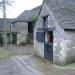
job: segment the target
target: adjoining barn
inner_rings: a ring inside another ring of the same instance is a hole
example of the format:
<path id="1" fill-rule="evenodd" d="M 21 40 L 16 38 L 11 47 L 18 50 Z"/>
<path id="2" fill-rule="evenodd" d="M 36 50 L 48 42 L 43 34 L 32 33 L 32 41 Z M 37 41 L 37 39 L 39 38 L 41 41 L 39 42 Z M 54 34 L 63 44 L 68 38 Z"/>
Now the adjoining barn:
<path id="1" fill-rule="evenodd" d="M 41 57 L 50 61 L 56 64 L 64 65 L 67 64 L 74 62 L 75 62 L 75 0 L 44 0 L 40 13 L 38 17 L 38 19 L 36 23 L 36 25 L 34 29 L 34 47 L 35 53 Z"/>
<path id="2" fill-rule="evenodd" d="M 20 44 L 24 42 L 24 43 L 27 42 L 32 43 L 32 39 L 30 38 L 33 38 L 33 29 L 35 22 L 37 19 L 37 17 L 39 13 L 41 6 L 39 6 L 31 10 L 27 10 L 25 11 L 13 21 L 12 28 L 13 31 L 16 32 L 17 32 L 17 44 Z"/>

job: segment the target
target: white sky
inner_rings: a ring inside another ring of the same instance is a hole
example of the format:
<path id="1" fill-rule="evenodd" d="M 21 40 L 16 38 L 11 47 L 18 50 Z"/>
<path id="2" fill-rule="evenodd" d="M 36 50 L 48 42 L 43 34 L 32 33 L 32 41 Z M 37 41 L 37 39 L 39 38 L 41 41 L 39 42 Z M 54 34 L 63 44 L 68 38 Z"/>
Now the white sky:
<path id="1" fill-rule="evenodd" d="M 14 2 L 11 7 L 10 5 L 7 9 L 8 9 L 7 12 L 7 17 L 10 18 L 15 18 L 19 15 L 25 10 L 29 10 L 42 4 L 43 0 L 11 0 L 14 1 Z M 0 17 L 2 17 L 2 14 L 0 10 Z"/>

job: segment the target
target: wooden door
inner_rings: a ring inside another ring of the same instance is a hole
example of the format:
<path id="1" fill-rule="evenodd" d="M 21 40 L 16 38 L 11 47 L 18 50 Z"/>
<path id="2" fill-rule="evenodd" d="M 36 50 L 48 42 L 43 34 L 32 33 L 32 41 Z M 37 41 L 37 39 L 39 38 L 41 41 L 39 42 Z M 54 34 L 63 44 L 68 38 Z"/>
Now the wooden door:
<path id="1" fill-rule="evenodd" d="M 46 59 L 52 62 L 53 60 L 53 32 L 51 31 L 46 33 L 44 34 L 46 34 L 45 38 L 44 49 L 44 55 L 45 59 Z"/>

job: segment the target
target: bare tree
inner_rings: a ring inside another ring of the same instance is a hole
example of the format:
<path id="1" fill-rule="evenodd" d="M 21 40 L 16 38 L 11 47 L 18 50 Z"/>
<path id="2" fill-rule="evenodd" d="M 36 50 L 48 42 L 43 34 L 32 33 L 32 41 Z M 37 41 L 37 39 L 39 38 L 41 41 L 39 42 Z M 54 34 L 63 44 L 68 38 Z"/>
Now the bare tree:
<path id="1" fill-rule="evenodd" d="M 6 13 L 7 7 L 9 4 L 10 6 L 12 2 L 13 4 L 13 1 L 7 0 L 1 0 L 0 5 L 1 9 L 3 10 L 3 14 L 4 24 L 4 48 L 7 48 L 7 28 L 6 17 Z"/>

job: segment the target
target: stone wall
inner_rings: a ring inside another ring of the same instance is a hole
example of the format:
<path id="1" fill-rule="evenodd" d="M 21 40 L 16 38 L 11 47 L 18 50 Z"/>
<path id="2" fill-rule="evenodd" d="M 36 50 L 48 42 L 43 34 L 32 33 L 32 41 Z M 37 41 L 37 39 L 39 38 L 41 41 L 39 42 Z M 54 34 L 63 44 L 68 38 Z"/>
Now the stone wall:
<path id="1" fill-rule="evenodd" d="M 45 4 L 42 8 L 42 10 L 38 18 L 38 20 L 35 27 L 34 32 L 34 47 L 35 53 L 43 58 L 44 58 L 44 43 L 45 42 L 41 43 L 36 40 L 36 32 L 38 32 L 38 28 L 42 28 L 43 24 L 43 20 L 42 19 L 44 15 L 48 15 L 49 13 Z"/>
<path id="2" fill-rule="evenodd" d="M 65 32 L 69 35 L 70 39 L 70 42 L 65 45 L 67 45 L 67 49 L 66 54 L 67 54 L 66 61 L 67 64 L 74 62 L 75 62 L 75 31 L 67 31 Z"/>
<path id="3" fill-rule="evenodd" d="M 54 38 L 54 63 L 63 65 L 73 63 L 71 62 L 75 62 L 75 31 L 64 31 L 64 35 L 65 34 L 64 36 L 61 32 L 63 38 L 62 41 L 59 42 L 57 40 L 56 42 Z M 57 42 L 60 44 L 55 43 Z M 56 32 L 55 31 L 55 33 L 56 33 Z M 56 39 L 56 36 L 55 37 Z M 60 38 L 59 37 L 59 39 L 60 39 Z M 55 56 L 55 54 L 56 54 L 56 55 Z M 58 59 L 58 60 L 57 61 L 57 59 Z"/>

